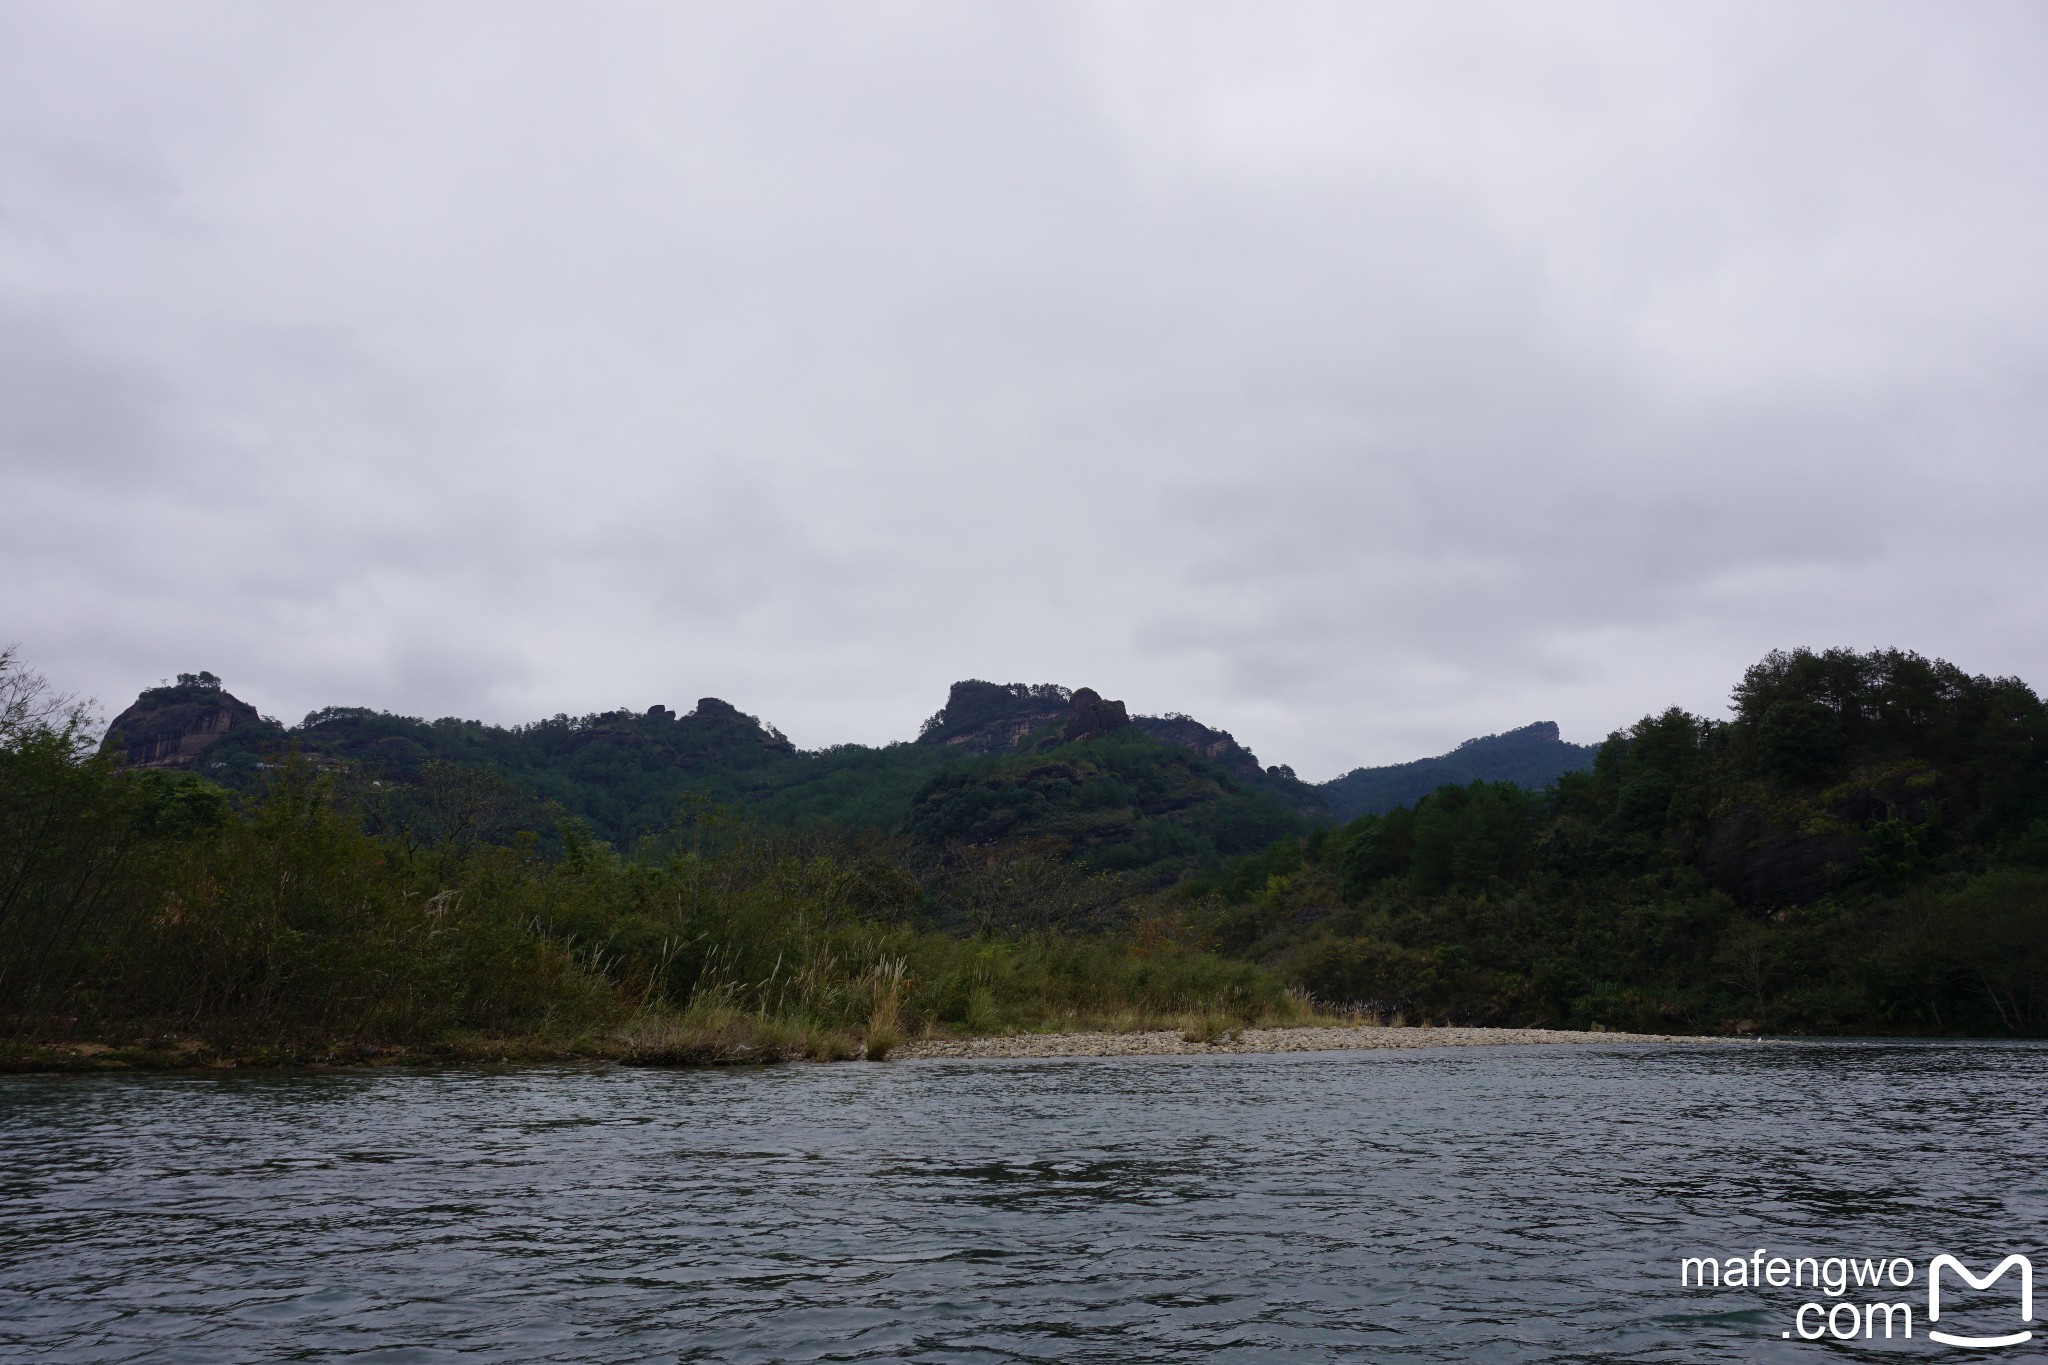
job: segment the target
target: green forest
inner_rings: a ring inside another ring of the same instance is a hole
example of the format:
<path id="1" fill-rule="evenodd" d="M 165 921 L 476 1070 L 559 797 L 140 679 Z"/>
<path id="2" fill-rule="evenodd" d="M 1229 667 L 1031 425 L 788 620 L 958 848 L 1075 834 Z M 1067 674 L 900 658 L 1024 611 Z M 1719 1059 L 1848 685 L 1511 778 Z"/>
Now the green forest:
<path id="1" fill-rule="evenodd" d="M 1773 654 L 1745 672 L 1725 721 L 1668 709 L 1609 736 L 1588 772 L 1566 774 L 1545 792 L 1485 781 L 1445 786 L 1411 806 L 1289 839 L 1193 883 L 1216 951 L 1261 962 L 1321 1000 L 1344 1001 L 1384 1014 L 1641 1030 L 2039 1036 L 2048 1026 L 2048 710 L 2023 682 L 1975 676 L 1908 652 L 1799 651 Z"/>
<path id="2" fill-rule="evenodd" d="M 1477 778 L 1341 824 L 1314 790 L 1185 717 L 1135 721 L 1088 690 L 964 683 L 916 743 L 803 752 L 757 720 L 710 698 L 683 717 L 660 707 L 506 728 L 330 707 L 292 728 L 263 720 L 204 673 L 144 693 L 107 735 L 9 652 L 0 656 L 0 1046 L 16 1066 L 87 1055 L 134 1061 L 603 1056 L 666 1062 L 884 1055 L 905 1037 L 1079 1027 L 1215 1027 L 1316 1017 L 1677 1032 L 2041 1036 L 2048 1022 L 2048 712 L 2029 687 L 1900 651 L 1776 652 L 1744 673 L 1725 720 L 1666 710 L 1620 730 L 1546 788 Z"/>

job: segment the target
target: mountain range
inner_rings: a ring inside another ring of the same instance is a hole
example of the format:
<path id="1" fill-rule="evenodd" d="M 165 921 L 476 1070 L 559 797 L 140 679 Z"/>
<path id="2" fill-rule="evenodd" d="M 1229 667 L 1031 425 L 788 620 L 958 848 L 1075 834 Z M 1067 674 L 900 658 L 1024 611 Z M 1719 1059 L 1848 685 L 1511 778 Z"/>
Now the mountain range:
<path id="1" fill-rule="evenodd" d="M 289 751 L 374 784 L 410 784 L 450 766 L 486 770 L 623 847 L 666 828 L 685 792 L 734 806 L 770 823 L 904 830 L 961 843 L 1039 840 L 1101 867 L 1164 873 L 1263 848 L 1274 838 L 1410 803 L 1447 782 L 1508 781 L 1535 788 L 1591 763 L 1593 748 L 1563 742 L 1551 721 L 1468 741 L 1447 754 L 1389 767 L 1361 768 L 1323 784 L 1304 783 L 1287 766 L 1265 766 L 1230 734 L 1184 715 L 1137 716 L 1089 688 L 962 680 L 912 742 L 801 751 L 775 728 L 718 698 L 704 698 L 682 715 L 663 705 L 501 727 L 451 718 L 429 721 L 365 708 L 328 706 L 291 727 L 263 717 L 206 672 L 146 691 L 113 721 L 102 747 L 129 765 L 195 772 L 231 788 L 250 789 Z"/>

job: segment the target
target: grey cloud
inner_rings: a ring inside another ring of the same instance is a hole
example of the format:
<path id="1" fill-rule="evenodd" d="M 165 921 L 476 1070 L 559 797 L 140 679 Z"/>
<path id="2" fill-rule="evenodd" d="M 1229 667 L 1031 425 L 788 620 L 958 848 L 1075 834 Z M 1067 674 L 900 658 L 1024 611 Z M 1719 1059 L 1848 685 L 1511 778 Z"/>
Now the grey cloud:
<path id="1" fill-rule="evenodd" d="M 149 376 L 90 353 L 58 322 L 0 308 L 0 450 L 5 450 L 16 473 L 24 477 L 99 480 L 136 477 L 166 452 L 160 412 L 169 397 Z"/>
<path id="2" fill-rule="evenodd" d="M 2029 612 L 2040 568 L 2048 269 L 2031 239 L 2048 197 L 2043 24 L 2029 7 L 1739 6 L 1716 9 L 1147 5 L 501 8 L 489 27 L 452 8 L 79 7 L 14 6 L 0 50 L 0 569 L 11 590 L 0 629 L 57 680 L 116 700 L 169 671 L 207 666 L 275 715 L 344 702 L 509 719 L 722 694 L 809 744 L 906 737 L 961 675 L 1088 683 L 1143 710 L 1185 709 L 1317 777 L 1552 715 L 1581 740 L 1671 701 L 1715 711 L 1743 666 L 1778 644 L 1903 644 L 2048 682 Z"/>

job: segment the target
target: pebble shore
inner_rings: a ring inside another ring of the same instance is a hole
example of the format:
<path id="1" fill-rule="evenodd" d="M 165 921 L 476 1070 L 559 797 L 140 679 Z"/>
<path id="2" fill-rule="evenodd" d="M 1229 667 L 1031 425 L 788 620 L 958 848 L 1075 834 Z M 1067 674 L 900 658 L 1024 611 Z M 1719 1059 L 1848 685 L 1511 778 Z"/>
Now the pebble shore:
<path id="1" fill-rule="evenodd" d="M 891 1052 L 892 1059 L 1001 1059 L 1339 1051 L 1350 1050 L 1550 1044 L 1728 1044 L 1739 1040 L 1719 1037 L 1512 1028 L 1359 1026 L 1250 1029 L 1213 1043 L 1191 1042 L 1175 1030 L 1122 1033 L 1097 1032 L 1017 1035 L 963 1039 L 928 1039 L 906 1042 Z"/>

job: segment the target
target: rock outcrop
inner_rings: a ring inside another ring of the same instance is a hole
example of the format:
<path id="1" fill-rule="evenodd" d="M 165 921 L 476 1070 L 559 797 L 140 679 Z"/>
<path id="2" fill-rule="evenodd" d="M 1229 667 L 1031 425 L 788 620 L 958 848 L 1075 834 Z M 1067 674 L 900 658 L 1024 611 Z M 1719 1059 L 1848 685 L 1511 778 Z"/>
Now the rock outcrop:
<path id="1" fill-rule="evenodd" d="M 1185 715 L 1170 715 L 1162 717 L 1140 716 L 1131 722 L 1143 732 L 1165 743 L 1191 751 L 1219 765 L 1241 781 L 1256 783 L 1265 773 L 1256 756 L 1237 742 L 1230 733 L 1213 729 Z"/>
<path id="2" fill-rule="evenodd" d="M 1030 732 L 1067 717 L 1073 695 L 1066 688 L 1051 684 L 995 684 L 976 678 L 953 683 L 945 706 L 925 722 L 917 741 L 921 744 L 946 744 L 974 754 L 995 755 L 1009 752 Z"/>
<path id="3" fill-rule="evenodd" d="M 1131 724 L 1123 702 L 1104 699 L 1092 689 L 1084 687 L 1073 693 L 1069 703 L 1064 738 L 1070 742 L 1106 735 Z"/>
<path id="4" fill-rule="evenodd" d="M 1105 699 L 1091 687 L 1072 691 L 1054 684 L 996 684 L 973 678 L 952 684 L 946 706 L 923 724 L 918 744 L 945 744 L 979 755 L 998 755 L 1014 751 L 1027 736 L 1046 726 L 1062 724 L 1059 742 L 1070 742 L 1104 735 L 1133 724 L 1123 702 Z"/>
<path id="5" fill-rule="evenodd" d="M 102 752 L 122 753 L 124 766 L 172 769 L 194 768 L 202 754 L 233 729 L 261 723 L 256 708 L 227 693 L 210 673 L 180 675 L 177 685 L 144 690 L 133 705 L 116 717 L 102 743 Z"/>
<path id="6" fill-rule="evenodd" d="M 1059 727 L 1039 747 L 1094 738 L 1129 727 L 1167 745 L 1194 753 L 1225 771 L 1238 782 L 1276 797 L 1316 819 L 1328 818 L 1321 792 L 1297 780 L 1289 768 L 1262 768 L 1256 756 L 1228 734 L 1183 715 L 1130 717 L 1124 702 L 1102 698 L 1092 687 L 1071 691 L 1058 685 L 994 684 L 979 679 L 953 683 L 946 706 L 925 722 L 918 743 L 952 745 L 979 756 L 1015 753 L 1026 737 L 1047 727 Z"/>

